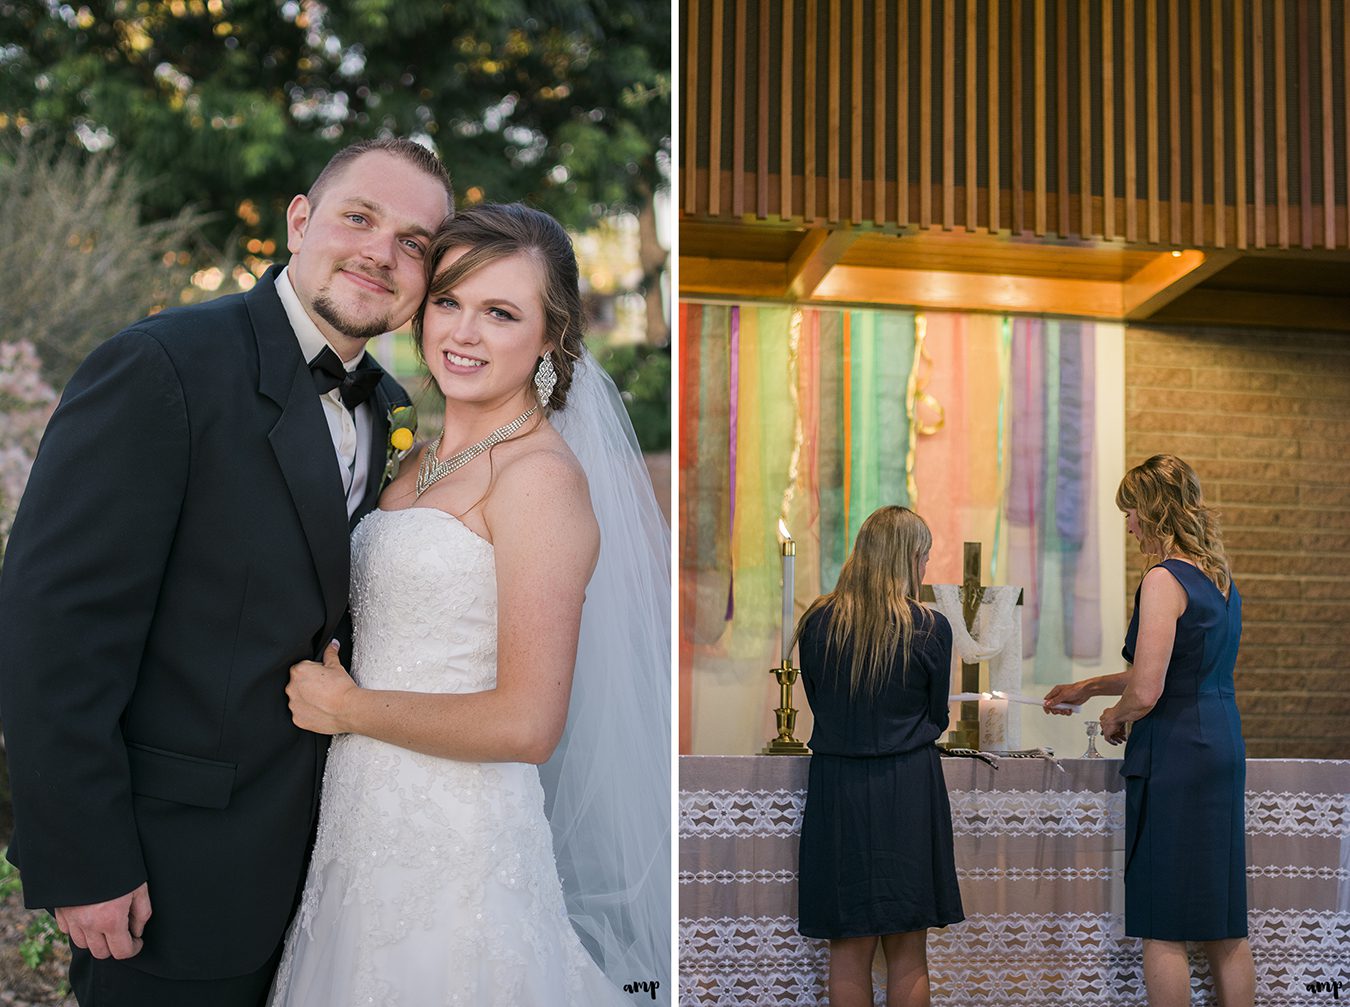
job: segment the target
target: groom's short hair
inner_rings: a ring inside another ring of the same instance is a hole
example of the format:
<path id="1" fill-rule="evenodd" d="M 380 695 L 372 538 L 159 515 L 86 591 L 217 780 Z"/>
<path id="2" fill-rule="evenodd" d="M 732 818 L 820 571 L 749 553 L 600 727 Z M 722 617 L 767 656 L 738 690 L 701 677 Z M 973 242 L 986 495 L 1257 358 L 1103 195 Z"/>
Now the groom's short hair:
<path id="1" fill-rule="evenodd" d="M 323 191 L 333 178 L 359 157 L 370 152 L 383 152 L 396 157 L 419 169 L 442 184 L 447 196 L 450 215 L 454 212 L 455 205 L 454 192 L 449 172 L 435 152 L 411 139 L 399 137 L 382 137 L 359 141 L 342 148 L 333 155 L 311 185 L 306 195 L 311 204 L 317 203 Z"/>

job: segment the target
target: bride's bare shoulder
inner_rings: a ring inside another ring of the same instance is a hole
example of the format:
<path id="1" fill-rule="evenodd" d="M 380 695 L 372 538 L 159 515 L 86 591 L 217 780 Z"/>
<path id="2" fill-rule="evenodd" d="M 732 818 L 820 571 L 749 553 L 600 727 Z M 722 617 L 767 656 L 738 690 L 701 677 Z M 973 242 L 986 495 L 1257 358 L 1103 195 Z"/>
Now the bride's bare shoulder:
<path id="1" fill-rule="evenodd" d="M 567 551 L 576 553 L 582 566 L 593 561 L 599 544 L 599 530 L 592 506 L 585 474 L 579 462 L 560 437 L 555 442 L 541 438 L 537 443 L 514 453 L 500 466 L 493 490 L 484 507 L 484 520 L 495 542 L 515 543 L 532 549 L 538 535 L 550 540 L 553 548 L 565 541 Z"/>
<path id="2" fill-rule="evenodd" d="M 497 479 L 497 489 L 512 498 L 522 493 L 532 497 L 542 495 L 542 501 L 553 500 L 550 506 L 577 505 L 590 509 L 590 500 L 586 477 L 582 466 L 565 442 L 559 436 L 551 439 L 544 439 L 513 454 L 500 468 Z"/>
<path id="3" fill-rule="evenodd" d="M 582 466 L 560 434 L 547 427 L 536 432 L 529 438 L 514 446 L 514 450 L 502 459 L 498 473 L 499 486 L 506 480 L 538 486 L 557 488 L 557 492 L 565 493 L 578 489 L 584 493 L 586 488 L 586 478 Z"/>

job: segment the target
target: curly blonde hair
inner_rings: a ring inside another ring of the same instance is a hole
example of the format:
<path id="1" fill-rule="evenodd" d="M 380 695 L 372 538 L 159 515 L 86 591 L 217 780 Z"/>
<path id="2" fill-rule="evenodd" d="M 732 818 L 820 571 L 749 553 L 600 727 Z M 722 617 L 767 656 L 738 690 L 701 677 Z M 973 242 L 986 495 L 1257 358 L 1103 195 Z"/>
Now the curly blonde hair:
<path id="1" fill-rule="evenodd" d="M 1183 556 L 1189 559 L 1226 595 L 1232 578 L 1217 515 L 1204 501 L 1198 476 L 1189 464 L 1172 454 L 1157 454 L 1129 470 L 1118 486 L 1115 503 L 1122 513 L 1133 508 L 1143 541 L 1157 543 L 1159 558 Z"/>
<path id="2" fill-rule="evenodd" d="M 831 604 L 826 651 L 839 656 L 851 642 L 853 659 L 850 670 L 850 694 L 876 695 L 885 683 L 898 649 L 902 655 L 902 683 L 906 678 L 917 612 L 926 629 L 932 622 L 932 614 L 916 602 L 920 587 L 920 561 L 932 546 L 931 532 L 921 517 L 904 506 L 893 505 L 881 507 L 866 518 L 859 530 L 852 551 L 844 563 L 833 591 L 816 599 L 798 622 L 794 639 L 799 638 L 808 619 L 819 609 Z"/>

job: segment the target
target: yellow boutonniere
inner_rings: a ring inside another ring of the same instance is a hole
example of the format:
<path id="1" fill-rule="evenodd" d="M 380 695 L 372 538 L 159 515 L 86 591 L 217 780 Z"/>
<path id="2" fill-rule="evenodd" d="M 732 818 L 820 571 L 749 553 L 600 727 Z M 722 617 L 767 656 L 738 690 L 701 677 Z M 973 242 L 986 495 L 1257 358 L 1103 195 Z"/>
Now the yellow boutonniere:
<path id="1" fill-rule="evenodd" d="M 389 416 L 389 434 L 383 482 L 387 483 L 397 475 L 400 464 L 410 453 L 414 444 L 417 425 L 417 414 L 414 405 L 394 407 Z"/>

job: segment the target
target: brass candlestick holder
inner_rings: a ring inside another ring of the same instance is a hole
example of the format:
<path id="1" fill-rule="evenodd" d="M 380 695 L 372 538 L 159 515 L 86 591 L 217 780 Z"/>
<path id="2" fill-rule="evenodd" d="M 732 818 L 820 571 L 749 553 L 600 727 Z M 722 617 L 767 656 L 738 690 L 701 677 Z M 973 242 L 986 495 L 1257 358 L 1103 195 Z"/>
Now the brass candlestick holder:
<path id="1" fill-rule="evenodd" d="M 792 664 L 790 658 L 785 657 L 779 667 L 770 669 L 770 673 L 776 677 L 780 688 L 780 698 L 779 707 L 775 710 L 777 725 L 777 736 L 768 743 L 760 752 L 764 755 L 810 755 L 810 750 L 805 744 L 794 737 L 795 723 L 798 711 L 793 705 L 792 692 L 799 671 Z"/>

